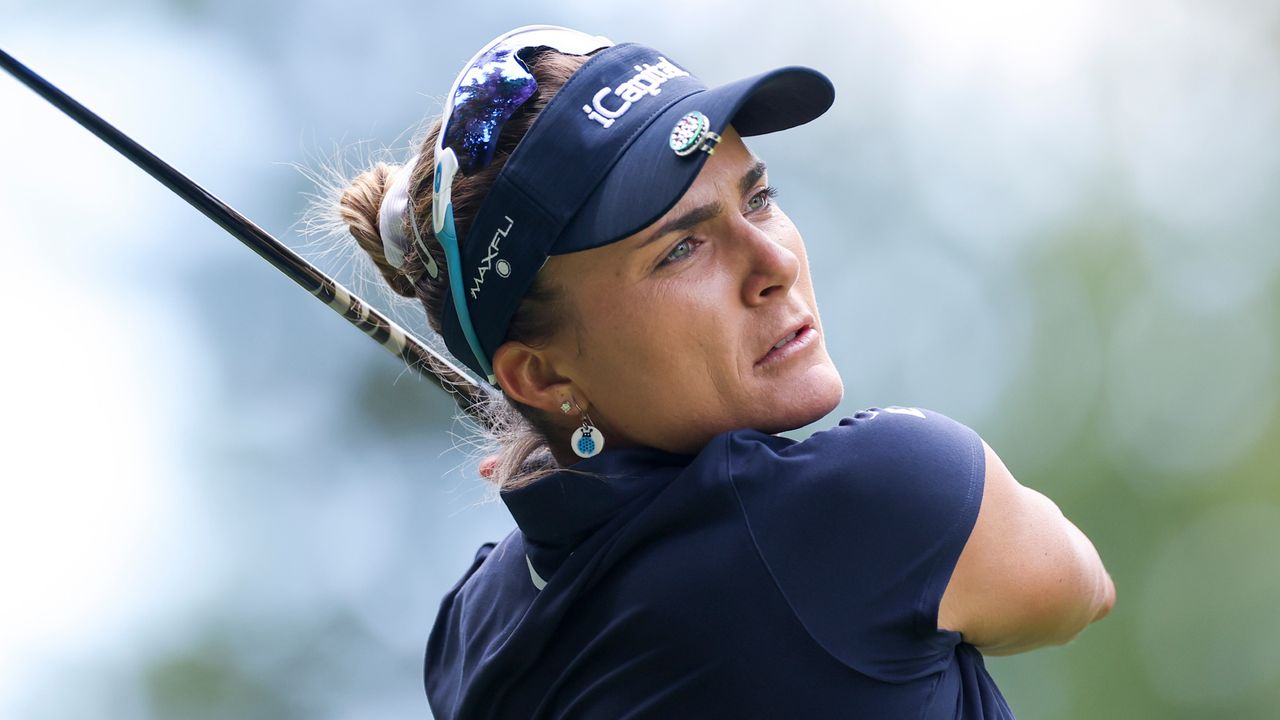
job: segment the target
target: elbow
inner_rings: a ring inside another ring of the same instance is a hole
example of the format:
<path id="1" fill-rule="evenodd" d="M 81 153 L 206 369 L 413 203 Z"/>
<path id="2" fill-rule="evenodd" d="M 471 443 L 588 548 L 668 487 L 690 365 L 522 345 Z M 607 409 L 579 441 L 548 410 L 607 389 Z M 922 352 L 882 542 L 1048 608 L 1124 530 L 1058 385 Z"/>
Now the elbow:
<path id="1" fill-rule="evenodd" d="M 1096 610 L 1090 622 L 1094 622 L 1100 620 L 1108 615 L 1114 606 L 1116 599 L 1116 592 L 1113 580 L 1105 570 L 1101 571 L 1102 581 L 1098 599 L 1096 603 Z"/>
<path id="2" fill-rule="evenodd" d="M 1090 559 L 1089 568 L 1092 581 L 1085 621 L 1080 629 L 1107 616 L 1114 606 L 1116 598 L 1116 591 L 1114 583 L 1093 546 L 1089 543 L 1088 547 Z"/>
<path id="3" fill-rule="evenodd" d="M 1040 590 L 1022 596 L 1013 606 L 1017 611 L 1018 621 L 1004 633 L 996 635 L 989 633 L 966 634 L 966 639 L 987 657 L 1017 654 L 1044 647 L 1068 644 L 1092 623 L 1103 618 L 1111 611 L 1116 599 L 1115 587 L 1109 575 L 1099 566 L 1097 575 L 1090 579 L 1086 576 L 1077 576 L 1073 581 L 1060 576 L 1039 586 Z"/>
<path id="4" fill-rule="evenodd" d="M 1073 525 L 1069 525 L 1074 541 L 1076 559 L 1075 584 L 1078 589 L 1074 605 L 1074 611 L 1069 613 L 1071 617 L 1069 633 L 1064 642 L 1070 641 L 1089 625 L 1107 616 L 1114 606 L 1116 599 L 1116 589 L 1112 579 L 1106 570 L 1096 549 L 1084 534 Z"/>
<path id="5" fill-rule="evenodd" d="M 1116 593 L 1113 581 L 1107 572 L 1099 566 L 1097 576 L 1091 592 L 1086 594 L 1079 599 L 1072 611 L 1065 612 L 1060 616 L 1066 621 L 1061 624 L 1054 640 L 1050 644 L 1063 645 L 1072 641 L 1089 625 L 1107 616 L 1115 605 Z"/>

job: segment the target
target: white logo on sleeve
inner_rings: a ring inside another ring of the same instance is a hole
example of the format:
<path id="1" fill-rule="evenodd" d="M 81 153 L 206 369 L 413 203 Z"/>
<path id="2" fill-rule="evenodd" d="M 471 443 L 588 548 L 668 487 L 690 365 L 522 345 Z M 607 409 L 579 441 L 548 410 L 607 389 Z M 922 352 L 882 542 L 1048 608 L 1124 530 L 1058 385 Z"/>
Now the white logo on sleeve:
<path id="1" fill-rule="evenodd" d="M 892 406 L 878 409 L 869 409 L 861 411 L 854 416 L 859 419 L 874 420 L 882 412 L 893 414 L 913 416 L 923 420 L 927 419 L 921 410 L 913 407 L 907 407 Z"/>

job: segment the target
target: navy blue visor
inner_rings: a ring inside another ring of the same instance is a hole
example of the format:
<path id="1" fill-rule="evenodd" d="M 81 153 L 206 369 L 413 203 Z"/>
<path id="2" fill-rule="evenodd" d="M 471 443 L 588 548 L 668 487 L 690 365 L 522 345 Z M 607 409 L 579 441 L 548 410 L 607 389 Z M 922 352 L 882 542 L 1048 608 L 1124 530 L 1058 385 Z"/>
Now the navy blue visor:
<path id="1" fill-rule="evenodd" d="M 479 361 L 471 350 L 450 296 L 445 299 L 443 334 L 449 352 L 483 377 L 494 352 L 505 341 L 509 322 L 548 256 L 590 249 L 621 240 L 653 224 L 677 203 L 691 185 L 724 130 L 731 124 L 741 136 L 766 134 L 809 122 L 827 110 L 834 100 L 834 89 L 825 75 L 805 67 L 786 67 L 710 89 L 663 52 L 628 42 L 598 51 L 574 74 L 543 111 L 507 161 L 466 232 L 460 251 L 462 286 L 474 332 L 485 358 Z"/>

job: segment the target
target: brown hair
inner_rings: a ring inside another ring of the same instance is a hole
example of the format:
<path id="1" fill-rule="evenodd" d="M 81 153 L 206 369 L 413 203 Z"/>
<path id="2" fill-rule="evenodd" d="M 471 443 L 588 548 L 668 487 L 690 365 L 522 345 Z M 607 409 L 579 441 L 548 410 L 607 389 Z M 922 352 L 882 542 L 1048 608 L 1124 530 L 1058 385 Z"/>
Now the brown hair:
<path id="1" fill-rule="evenodd" d="M 443 301 L 449 291 L 446 258 L 432 231 L 431 187 L 434 180 L 434 149 L 441 126 L 437 118 L 421 143 L 419 159 L 410 180 L 410 197 L 418 227 L 429 252 L 440 269 L 436 280 L 425 274 L 425 264 L 415 243 L 406 252 L 404 266 L 397 269 L 386 260 L 377 224 L 382 197 L 399 169 L 380 162 L 354 179 L 341 195 L 338 212 L 361 249 L 367 254 L 394 293 L 421 301 L 430 325 L 438 334 L 441 330 Z M 542 412 L 504 397 L 492 398 L 472 397 L 464 393 L 466 411 L 481 422 L 498 460 L 490 476 L 501 490 L 525 485 L 557 468 L 548 446 L 549 424 Z M 588 58 L 545 50 L 527 62 L 538 84 L 536 93 L 504 124 L 492 163 L 472 175 L 456 175 L 451 192 L 457 236 L 463 238 L 496 177 L 514 149 L 550 100 Z M 519 306 L 508 329 L 507 338 L 535 346 L 547 341 L 563 323 L 570 321 L 559 290 L 539 275 Z M 465 381 L 445 371 L 446 379 L 465 386 Z"/>

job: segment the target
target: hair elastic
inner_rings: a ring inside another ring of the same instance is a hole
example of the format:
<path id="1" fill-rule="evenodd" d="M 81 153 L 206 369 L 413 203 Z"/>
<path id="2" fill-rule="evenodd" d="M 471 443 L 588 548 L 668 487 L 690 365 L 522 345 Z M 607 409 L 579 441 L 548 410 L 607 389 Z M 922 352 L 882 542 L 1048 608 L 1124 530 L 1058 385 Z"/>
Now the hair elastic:
<path id="1" fill-rule="evenodd" d="M 412 229 L 419 254 L 425 265 L 426 273 L 434 280 L 440 275 L 437 263 L 427 249 L 419 230 L 410 196 L 410 181 L 417 166 L 420 155 L 414 155 L 396 171 L 392 184 L 384 194 L 379 209 L 378 226 L 385 256 L 389 264 L 398 269 L 403 268 L 408 244 L 404 231 L 407 216 L 407 223 Z"/>

